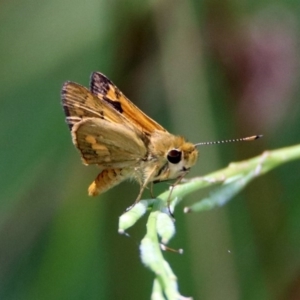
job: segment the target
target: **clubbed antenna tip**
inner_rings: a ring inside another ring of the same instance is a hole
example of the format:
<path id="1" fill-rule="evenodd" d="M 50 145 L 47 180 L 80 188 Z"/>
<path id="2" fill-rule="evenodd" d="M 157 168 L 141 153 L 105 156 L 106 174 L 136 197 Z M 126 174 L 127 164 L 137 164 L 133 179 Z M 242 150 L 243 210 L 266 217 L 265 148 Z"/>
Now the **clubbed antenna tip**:
<path id="1" fill-rule="evenodd" d="M 210 142 L 206 142 L 196 143 L 195 146 L 198 147 L 196 146 L 208 145 L 219 144 L 235 142 L 248 141 L 253 141 L 262 137 L 264 135 L 255 135 L 251 136 L 242 138 L 226 140 L 216 141 Z"/>

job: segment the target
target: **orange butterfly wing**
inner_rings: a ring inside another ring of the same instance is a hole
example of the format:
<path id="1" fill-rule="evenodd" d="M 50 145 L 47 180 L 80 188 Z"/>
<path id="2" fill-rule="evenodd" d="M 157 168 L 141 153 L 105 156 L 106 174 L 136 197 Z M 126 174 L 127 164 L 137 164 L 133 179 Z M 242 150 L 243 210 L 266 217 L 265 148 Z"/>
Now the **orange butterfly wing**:
<path id="1" fill-rule="evenodd" d="M 164 128 L 144 113 L 127 98 L 106 76 L 98 72 L 94 72 L 91 77 L 90 88 L 92 93 L 109 104 L 116 110 L 124 116 L 141 130 L 147 133 L 150 133 L 156 130 L 161 131 L 168 132 Z"/>

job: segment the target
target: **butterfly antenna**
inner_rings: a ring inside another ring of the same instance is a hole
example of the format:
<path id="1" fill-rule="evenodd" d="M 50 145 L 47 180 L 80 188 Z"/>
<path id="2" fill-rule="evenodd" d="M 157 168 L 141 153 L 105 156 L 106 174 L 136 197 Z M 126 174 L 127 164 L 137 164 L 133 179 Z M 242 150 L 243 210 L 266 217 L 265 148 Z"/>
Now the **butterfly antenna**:
<path id="1" fill-rule="evenodd" d="M 253 141 L 262 137 L 264 135 L 255 135 L 253 136 L 247 137 L 235 139 L 225 140 L 209 142 L 203 142 L 195 144 L 196 148 L 198 146 L 206 145 L 210 145 L 219 144 L 235 142 L 248 141 Z"/>

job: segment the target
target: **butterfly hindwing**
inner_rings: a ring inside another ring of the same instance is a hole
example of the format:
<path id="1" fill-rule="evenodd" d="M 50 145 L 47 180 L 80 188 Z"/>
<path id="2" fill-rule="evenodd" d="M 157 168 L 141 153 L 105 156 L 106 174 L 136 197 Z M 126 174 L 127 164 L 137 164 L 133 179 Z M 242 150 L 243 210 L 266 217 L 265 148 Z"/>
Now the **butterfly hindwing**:
<path id="1" fill-rule="evenodd" d="M 138 131 L 134 131 L 125 127 L 120 124 L 112 123 L 103 119 L 95 118 L 87 118 L 74 125 L 72 131 L 73 142 L 81 153 L 84 163 L 89 164 L 97 164 L 104 167 L 117 168 L 126 167 L 134 164 L 145 157 L 147 150 L 145 143 L 145 137 Z"/>

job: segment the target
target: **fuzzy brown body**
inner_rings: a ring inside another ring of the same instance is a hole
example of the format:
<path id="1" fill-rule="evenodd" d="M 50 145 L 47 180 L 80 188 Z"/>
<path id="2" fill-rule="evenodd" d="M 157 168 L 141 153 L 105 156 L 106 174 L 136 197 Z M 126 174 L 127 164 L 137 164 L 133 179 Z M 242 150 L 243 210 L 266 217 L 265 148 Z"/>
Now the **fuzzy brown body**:
<path id="1" fill-rule="evenodd" d="M 139 201 L 143 191 L 148 183 L 169 180 L 183 177 L 197 161 L 198 153 L 196 146 L 185 141 L 183 137 L 173 135 L 166 131 L 163 127 L 147 116 L 128 100 L 110 80 L 100 73 L 94 72 L 91 78 L 91 91 L 73 82 L 65 82 L 62 91 L 62 102 L 66 116 L 66 120 L 70 128 L 73 142 L 80 152 L 83 162 L 88 165 L 96 163 L 102 170 L 88 189 L 89 195 L 94 196 L 104 192 L 126 179 L 134 179 L 140 184 L 140 191 L 136 201 Z"/>

